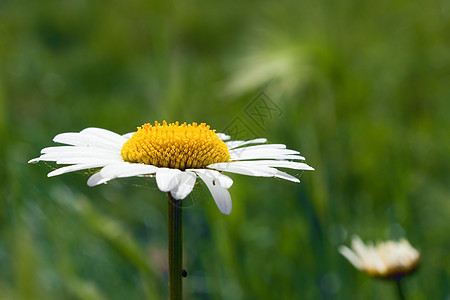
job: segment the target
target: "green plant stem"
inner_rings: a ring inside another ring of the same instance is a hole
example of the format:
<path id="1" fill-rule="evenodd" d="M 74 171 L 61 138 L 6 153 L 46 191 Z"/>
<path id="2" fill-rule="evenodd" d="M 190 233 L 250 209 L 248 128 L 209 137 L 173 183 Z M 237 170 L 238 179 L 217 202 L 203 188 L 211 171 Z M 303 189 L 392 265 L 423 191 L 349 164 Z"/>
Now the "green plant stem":
<path id="1" fill-rule="evenodd" d="M 397 288 L 398 296 L 400 300 L 406 300 L 402 285 L 401 280 L 402 279 L 397 279 L 395 280 Z"/>
<path id="2" fill-rule="evenodd" d="M 169 300 L 182 300 L 182 219 L 181 200 L 176 200 L 168 193 L 169 198 L 168 205 L 168 217 L 169 251 Z"/>

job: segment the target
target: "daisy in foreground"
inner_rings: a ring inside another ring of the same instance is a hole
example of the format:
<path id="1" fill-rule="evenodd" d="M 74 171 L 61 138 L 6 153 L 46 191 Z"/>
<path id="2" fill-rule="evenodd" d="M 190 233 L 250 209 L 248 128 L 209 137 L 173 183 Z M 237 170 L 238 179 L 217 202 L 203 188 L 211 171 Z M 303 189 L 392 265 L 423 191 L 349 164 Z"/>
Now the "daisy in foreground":
<path id="1" fill-rule="evenodd" d="M 245 141 L 228 141 L 231 137 L 221 133 L 217 133 L 204 123 L 181 124 L 177 122 L 168 124 L 164 121 L 161 125 L 155 121 L 155 125 L 145 124 L 135 132 L 122 135 L 101 128 L 87 128 L 78 133 L 71 132 L 59 134 L 52 141 L 68 145 L 43 148 L 40 157 L 30 160 L 29 163 L 44 161 L 54 161 L 58 164 L 68 165 L 50 172 L 48 177 L 85 169 L 102 168 L 87 180 L 88 186 L 95 186 L 117 178 L 137 176 L 155 177 L 158 188 L 164 192 L 168 192 L 176 200 L 184 199 L 193 189 L 197 176 L 202 179 L 210 191 L 220 211 L 225 214 L 230 214 L 232 208 L 231 197 L 228 190 L 233 183 L 232 179 L 222 173 L 223 171 L 252 176 L 275 177 L 299 183 L 298 178 L 276 169 L 276 167 L 300 170 L 313 170 L 313 168 L 302 162 L 305 158 L 297 151 L 288 149 L 282 144 L 265 144 L 268 140 L 261 138 Z"/>
<path id="2" fill-rule="evenodd" d="M 303 161 L 304 157 L 300 156 L 298 151 L 290 150 L 281 144 L 265 144 L 267 140 L 262 138 L 245 141 L 227 141 L 231 138 L 225 134 L 217 133 L 204 123 L 180 124 L 178 122 L 169 124 L 164 123 L 145 124 L 135 132 L 122 135 L 100 128 L 87 128 L 78 133 L 63 133 L 56 136 L 53 141 L 67 145 L 41 149 L 41 156 L 28 162 L 32 163 L 42 161 L 54 161 L 58 164 L 68 165 L 50 172 L 49 177 L 86 169 L 99 168 L 101 169 L 89 178 L 87 184 L 93 186 L 105 183 L 115 178 L 138 176 L 147 176 L 154 177 L 159 190 L 168 193 L 169 201 L 168 205 L 169 261 L 169 300 L 182 300 L 182 276 L 185 277 L 187 273 L 182 267 L 182 221 L 181 200 L 191 193 L 196 182 L 197 176 L 203 180 L 210 191 L 220 211 L 225 214 L 230 214 L 232 208 L 231 197 L 228 190 L 233 183 L 232 179 L 221 173 L 224 171 L 252 176 L 275 177 L 299 183 L 299 179 L 275 168 L 278 167 L 299 170 L 314 170 L 310 166 L 297 160 Z"/>

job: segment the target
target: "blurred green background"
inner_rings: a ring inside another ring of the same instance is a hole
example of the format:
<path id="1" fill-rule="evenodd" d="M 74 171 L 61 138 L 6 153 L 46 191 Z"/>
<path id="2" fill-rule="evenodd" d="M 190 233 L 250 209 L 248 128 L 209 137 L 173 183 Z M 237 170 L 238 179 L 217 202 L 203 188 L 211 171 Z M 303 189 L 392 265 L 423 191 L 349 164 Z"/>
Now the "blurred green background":
<path id="1" fill-rule="evenodd" d="M 38 156 L 41 148 L 53 145 L 52 139 L 56 134 L 95 126 L 126 134 L 145 122 L 168 121 L 206 122 L 216 129 L 246 138 L 260 136 L 300 151 L 317 171 L 291 174 L 300 176 L 300 185 L 275 179 L 232 175 L 233 214 L 222 215 L 202 182 L 185 201 L 184 222 L 185 267 L 190 275 L 184 281 L 185 299 L 397 299 L 393 283 L 372 279 L 353 268 L 337 251 L 338 245 L 349 244 L 352 234 L 359 234 L 365 242 L 406 237 L 422 254 L 423 260 L 419 270 L 404 281 L 408 299 L 450 299 L 450 175 L 450 4 L 449 0 L 385 1 L 210 1 L 88 1 L 84 0 L 42 1 L 0 0 L 0 178 L 2 186 L 0 200 L 0 299 L 167 299 L 166 251 L 167 243 L 167 199 L 151 179 L 131 178 L 92 188 L 86 186 L 87 174 L 80 172 L 48 179 L 45 175 L 56 166 L 52 164 L 27 165 L 28 160 Z"/>

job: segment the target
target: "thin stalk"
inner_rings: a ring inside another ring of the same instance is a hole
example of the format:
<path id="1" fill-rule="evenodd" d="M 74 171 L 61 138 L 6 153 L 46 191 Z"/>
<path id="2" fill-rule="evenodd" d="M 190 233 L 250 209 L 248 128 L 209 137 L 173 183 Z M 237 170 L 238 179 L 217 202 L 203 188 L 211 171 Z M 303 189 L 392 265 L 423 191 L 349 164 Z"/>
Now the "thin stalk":
<path id="1" fill-rule="evenodd" d="M 401 279 L 397 279 L 395 280 L 397 288 L 398 296 L 400 300 L 406 300 L 406 299 L 403 289 L 401 281 Z"/>
<path id="2" fill-rule="evenodd" d="M 168 223 L 169 245 L 169 300 L 182 300 L 182 219 L 181 200 L 174 200 L 169 191 L 168 195 L 169 199 L 168 204 Z"/>

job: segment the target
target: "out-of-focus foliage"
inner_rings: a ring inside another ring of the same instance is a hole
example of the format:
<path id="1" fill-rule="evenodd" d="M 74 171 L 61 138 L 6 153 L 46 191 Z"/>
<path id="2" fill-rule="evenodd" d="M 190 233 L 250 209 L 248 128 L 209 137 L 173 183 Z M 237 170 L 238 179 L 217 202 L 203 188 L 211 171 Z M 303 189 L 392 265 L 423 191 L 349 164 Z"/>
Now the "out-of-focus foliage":
<path id="1" fill-rule="evenodd" d="M 167 298 L 166 258 L 167 236 L 167 200 L 150 179 L 124 179 L 94 188 L 86 187 L 86 171 L 49 179 L 45 176 L 55 165 L 27 165 L 28 160 L 38 155 L 41 148 L 52 145 L 51 138 L 59 132 L 77 131 L 93 125 L 125 134 L 143 123 L 157 120 L 206 122 L 221 132 L 238 127 L 242 138 L 261 136 L 301 151 L 316 171 L 301 173 L 301 185 L 273 179 L 232 175 L 233 213 L 229 216 L 221 215 L 202 182 L 184 202 L 184 224 L 185 266 L 189 274 L 184 282 L 187 299 L 395 299 L 395 286 L 389 282 L 372 280 L 356 270 L 336 251 L 339 244 L 348 244 L 353 233 L 368 241 L 407 237 L 424 255 L 419 271 L 404 280 L 408 299 L 445 299 L 450 296 L 449 178 L 450 160 L 450 3 L 444 0 L 392 1 L 195 1 L 167 2 L 143 1 L 18 1 L 4 0 L 0 2 L 0 207 L 0 299 L 163 299 Z"/>

